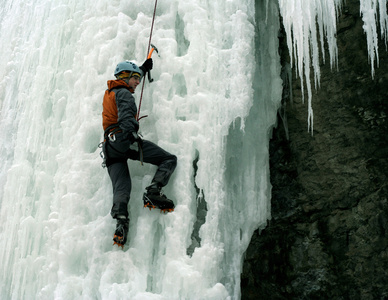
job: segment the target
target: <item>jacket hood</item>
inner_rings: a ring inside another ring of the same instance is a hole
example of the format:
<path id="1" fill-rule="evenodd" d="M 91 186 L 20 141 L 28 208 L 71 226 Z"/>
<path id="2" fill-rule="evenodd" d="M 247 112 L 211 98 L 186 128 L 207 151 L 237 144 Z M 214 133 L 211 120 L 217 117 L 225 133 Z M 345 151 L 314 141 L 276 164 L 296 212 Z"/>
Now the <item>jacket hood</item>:
<path id="1" fill-rule="evenodd" d="M 109 80 L 107 83 L 109 91 L 115 88 L 124 88 L 128 89 L 131 93 L 134 93 L 133 89 L 123 80 Z"/>

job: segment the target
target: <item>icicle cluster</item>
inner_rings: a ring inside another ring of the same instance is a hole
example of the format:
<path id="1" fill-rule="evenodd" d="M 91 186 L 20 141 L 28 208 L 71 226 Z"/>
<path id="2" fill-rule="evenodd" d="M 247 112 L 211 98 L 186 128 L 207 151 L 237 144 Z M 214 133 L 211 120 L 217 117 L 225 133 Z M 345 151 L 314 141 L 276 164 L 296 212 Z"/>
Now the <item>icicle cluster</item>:
<path id="1" fill-rule="evenodd" d="M 387 0 L 360 0 L 360 11 L 364 24 L 363 28 L 366 34 L 367 40 L 367 44 L 369 56 L 371 66 L 372 78 L 374 75 L 375 70 L 374 67 L 376 62 L 377 66 L 379 65 L 378 46 L 378 23 L 380 26 L 380 33 L 382 38 L 387 42 L 388 24 L 388 19 L 386 7 L 387 7 Z"/>
<path id="2" fill-rule="evenodd" d="M 313 133 L 313 119 L 312 98 L 310 76 L 310 69 L 313 68 L 315 83 L 315 87 L 319 86 L 320 73 L 319 63 L 322 55 L 322 60 L 325 61 L 325 46 L 326 42 L 329 53 L 331 68 L 335 65 L 337 61 L 336 26 L 337 19 L 341 9 L 342 4 L 342 0 L 279 0 L 280 12 L 282 16 L 285 29 L 287 36 L 287 42 L 292 62 L 295 66 L 296 72 L 300 78 L 302 89 L 302 95 L 304 99 L 304 88 L 306 87 L 308 95 L 308 128 Z M 362 15 L 364 23 L 363 27 L 367 37 L 367 45 L 371 66 L 372 78 L 374 74 L 374 66 L 375 60 L 378 66 L 378 41 L 377 24 L 380 23 L 381 35 L 386 41 L 387 37 L 387 25 L 388 19 L 386 11 L 387 0 L 360 0 L 360 12 Z"/>

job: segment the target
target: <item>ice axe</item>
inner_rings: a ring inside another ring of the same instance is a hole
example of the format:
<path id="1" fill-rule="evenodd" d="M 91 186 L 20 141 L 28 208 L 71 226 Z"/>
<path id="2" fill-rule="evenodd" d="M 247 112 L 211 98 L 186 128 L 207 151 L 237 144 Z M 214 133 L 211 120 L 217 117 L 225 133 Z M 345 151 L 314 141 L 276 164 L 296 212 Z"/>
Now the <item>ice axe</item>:
<path id="1" fill-rule="evenodd" d="M 158 50 L 155 45 L 151 44 L 151 49 L 147 57 L 147 59 L 150 59 L 154 50 L 157 52 L 155 53 L 159 53 Z M 148 71 L 148 79 L 150 83 L 154 81 L 151 77 L 150 71 Z"/>
<path id="2" fill-rule="evenodd" d="M 154 24 L 156 9 L 157 4 L 157 0 L 155 0 L 155 5 L 154 9 L 153 16 L 150 33 L 148 46 L 148 50 L 150 49 L 150 45 L 152 47 L 148 54 L 147 59 L 150 58 L 154 50 L 158 53 L 158 51 L 154 45 L 152 44 L 151 43 L 152 33 Z M 143 117 L 140 117 L 140 111 L 143 93 L 144 88 L 145 80 L 143 80 L 142 88 L 141 90 L 141 94 L 140 98 L 138 111 L 136 115 L 136 120 L 138 121 Z M 153 80 L 151 77 L 149 70 L 148 72 L 148 76 L 149 82 L 152 82 Z"/>
<path id="3" fill-rule="evenodd" d="M 142 88 L 141 93 L 139 104 L 138 112 L 136 115 L 136 120 L 138 121 L 143 118 L 148 116 L 148 115 L 140 117 L 140 111 L 142 100 L 143 93 L 145 81 L 143 80 Z M 147 56 L 147 59 L 150 59 L 155 49 L 156 53 L 159 53 L 158 50 L 154 44 L 149 43 L 148 50 L 151 46 L 151 50 L 149 50 L 149 52 Z M 151 77 L 150 70 L 146 73 L 148 73 L 148 79 L 150 83 L 154 81 Z"/>

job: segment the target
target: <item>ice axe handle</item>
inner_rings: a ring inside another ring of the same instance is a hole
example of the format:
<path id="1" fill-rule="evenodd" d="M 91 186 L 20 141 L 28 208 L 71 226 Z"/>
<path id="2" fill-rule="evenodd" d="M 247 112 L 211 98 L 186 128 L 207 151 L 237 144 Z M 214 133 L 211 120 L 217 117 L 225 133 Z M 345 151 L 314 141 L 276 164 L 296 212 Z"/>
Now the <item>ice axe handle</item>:
<path id="1" fill-rule="evenodd" d="M 158 51 L 154 45 L 151 45 L 152 47 L 148 55 L 147 59 L 150 59 L 154 50 L 156 49 L 157 53 Z M 148 79 L 150 83 L 154 81 L 151 77 L 150 71 L 148 71 Z"/>
<path id="2" fill-rule="evenodd" d="M 154 50 L 154 48 L 152 47 L 148 55 L 147 59 L 150 59 Z M 151 77 L 150 70 L 148 72 L 148 79 L 150 83 L 154 81 Z"/>
<path id="3" fill-rule="evenodd" d="M 154 50 L 154 47 L 152 47 L 148 55 L 147 59 L 150 59 Z"/>
<path id="4" fill-rule="evenodd" d="M 148 79 L 150 83 L 154 81 L 153 77 L 152 79 L 151 76 L 150 71 L 148 71 L 147 75 L 148 73 Z"/>
<path id="5" fill-rule="evenodd" d="M 152 47 L 148 55 L 147 59 L 150 59 L 154 50 L 154 48 Z M 153 82 L 153 79 L 151 78 L 150 69 L 148 72 L 148 80 L 150 83 Z"/>

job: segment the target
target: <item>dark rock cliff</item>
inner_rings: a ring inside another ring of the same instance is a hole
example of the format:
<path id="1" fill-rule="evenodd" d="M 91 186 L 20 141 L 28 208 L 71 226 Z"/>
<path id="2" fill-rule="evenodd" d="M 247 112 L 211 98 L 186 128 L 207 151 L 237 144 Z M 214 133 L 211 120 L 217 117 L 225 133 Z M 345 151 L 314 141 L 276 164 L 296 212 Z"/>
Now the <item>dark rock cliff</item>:
<path id="1" fill-rule="evenodd" d="M 307 103 L 302 103 L 300 78 L 293 78 L 293 103 L 284 98 L 288 127 L 289 139 L 286 138 L 285 127 L 280 120 L 270 143 L 270 152 L 272 195 L 272 219 L 264 230 L 255 232 L 246 254 L 241 282 L 242 299 L 388 299 L 388 86 L 388 53 L 383 40 L 379 46 L 379 66 L 375 68 L 375 77 L 371 77 L 371 70 L 358 0 L 348 0 L 344 5 L 338 24 L 337 40 L 338 48 L 338 69 L 331 70 L 329 62 L 321 65 L 321 86 L 313 93 L 314 125 L 313 135 L 307 131 Z M 282 42 L 280 51 L 288 54 L 287 46 Z"/>

